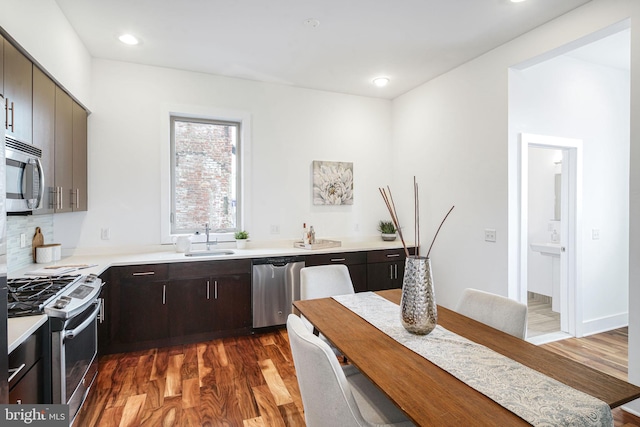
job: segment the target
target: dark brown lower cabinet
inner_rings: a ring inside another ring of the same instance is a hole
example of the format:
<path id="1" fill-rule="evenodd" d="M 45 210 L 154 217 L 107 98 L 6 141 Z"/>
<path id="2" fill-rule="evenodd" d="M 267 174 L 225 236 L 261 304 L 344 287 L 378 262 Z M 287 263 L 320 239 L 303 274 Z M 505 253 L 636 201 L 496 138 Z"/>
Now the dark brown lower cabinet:
<path id="1" fill-rule="evenodd" d="M 154 341 L 166 338 L 170 319 L 168 307 L 166 303 L 166 290 L 168 283 L 163 281 L 148 281 L 124 280 L 119 283 L 120 290 L 119 319 L 116 339 L 126 343 L 135 343 L 143 341 Z"/>
<path id="2" fill-rule="evenodd" d="M 403 247 L 398 249 L 376 250 L 367 252 L 367 291 L 373 291 L 401 288 L 404 275 L 404 268 L 406 256 Z M 410 248 L 409 252 L 412 256 L 415 252 L 414 248 Z"/>
<path id="3" fill-rule="evenodd" d="M 9 384 L 9 404 L 42 404 L 51 402 L 50 382 L 48 378 L 50 374 L 50 330 L 47 322 L 30 336 L 8 356 L 8 362 L 10 379 Z"/>
<path id="4" fill-rule="evenodd" d="M 237 334 L 250 333 L 252 324 L 251 301 L 251 260 L 222 260 L 163 264 L 142 265 L 110 268 L 107 275 L 109 281 L 105 298 L 107 334 L 106 345 L 100 345 L 100 354 L 140 350 L 155 347 L 184 344 Z"/>
<path id="5" fill-rule="evenodd" d="M 177 280 L 172 281 L 168 286 L 167 298 L 171 312 L 170 316 L 173 320 L 169 325 L 169 336 L 174 337 L 181 337 L 208 333 L 212 331 L 227 331 L 243 329 L 251 326 L 251 299 L 250 276 L 244 275 L 222 275 L 204 278 Z"/>

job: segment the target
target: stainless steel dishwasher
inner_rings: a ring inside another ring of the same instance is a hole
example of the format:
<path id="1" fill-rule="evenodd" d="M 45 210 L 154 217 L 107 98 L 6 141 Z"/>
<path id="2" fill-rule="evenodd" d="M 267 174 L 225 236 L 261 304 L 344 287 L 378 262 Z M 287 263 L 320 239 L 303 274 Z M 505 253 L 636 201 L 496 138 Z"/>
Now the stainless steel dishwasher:
<path id="1" fill-rule="evenodd" d="M 292 313 L 292 302 L 300 298 L 300 271 L 305 265 L 303 257 L 272 257 L 253 260 L 252 287 L 253 327 L 258 328 L 285 324 L 288 314 Z"/>

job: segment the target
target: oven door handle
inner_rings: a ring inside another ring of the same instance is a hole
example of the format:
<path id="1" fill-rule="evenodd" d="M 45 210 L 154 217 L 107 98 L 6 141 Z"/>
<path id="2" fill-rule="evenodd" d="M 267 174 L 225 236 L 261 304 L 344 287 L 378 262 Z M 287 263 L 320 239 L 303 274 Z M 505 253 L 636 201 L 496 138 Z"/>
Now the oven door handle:
<path id="1" fill-rule="evenodd" d="M 64 340 L 69 340 L 73 339 L 91 324 L 97 317 L 99 313 L 100 309 L 100 304 L 95 304 L 96 307 L 88 318 L 86 319 L 79 325 L 75 328 L 71 330 L 66 330 L 64 333 Z"/>

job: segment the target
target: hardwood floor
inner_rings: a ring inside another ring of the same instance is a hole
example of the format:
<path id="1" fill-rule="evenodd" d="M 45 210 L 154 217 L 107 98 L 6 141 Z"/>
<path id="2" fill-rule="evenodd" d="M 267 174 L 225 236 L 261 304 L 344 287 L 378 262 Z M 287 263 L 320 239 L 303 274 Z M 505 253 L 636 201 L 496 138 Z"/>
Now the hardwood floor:
<path id="1" fill-rule="evenodd" d="M 190 345 L 162 348 L 141 352 L 108 355 L 100 358 L 99 376 L 73 426 L 79 427 L 108 426 L 225 426 L 266 427 L 277 426 L 300 427 L 305 425 L 302 405 L 286 331 L 282 329 L 258 335 L 217 340 Z M 626 380 L 627 350 L 627 328 L 582 339 L 572 339 L 546 344 L 544 347 Z M 640 427 L 640 419 L 618 409 L 614 411 L 615 427 Z"/>
<path id="2" fill-rule="evenodd" d="M 560 313 L 552 311 L 550 298 L 548 301 L 541 297 L 536 297 L 536 294 L 532 294 L 527 301 L 528 310 L 527 327 L 527 338 L 531 338 L 551 333 L 560 331 Z"/>
<path id="3" fill-rule="evenodd" d="M 571 338 L 542 345 L 542 347 L 565 356 L 586 365 L 626 381 L 628 380 L 628 329 L 626 327 L 583 338 Z M 640 418 L 624 412 L 620 407 L 612 410 L 616 427 L 640 427 Z"/>

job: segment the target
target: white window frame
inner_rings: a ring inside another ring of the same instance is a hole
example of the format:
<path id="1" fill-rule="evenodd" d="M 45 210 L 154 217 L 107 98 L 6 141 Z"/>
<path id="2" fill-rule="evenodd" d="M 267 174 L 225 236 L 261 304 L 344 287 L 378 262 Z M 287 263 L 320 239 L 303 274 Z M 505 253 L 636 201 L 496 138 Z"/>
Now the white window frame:
<path id="1" fill-rule="evenodd" d="M 251 221 L 249 216 L 251 200 L 251 116 L 249 112 L 229 110 L 203 106 L 175 105 L 163 105 L 162 112 L 160 145 L 161 173 L 161 204 L 160 209 L 161 213 L 160 224 L 161 231 L 160 244 L 172 244 L 178 235 L 171 233 L 172 194 L 171 151 L 171 129 L 170 124 L 172 116 L 218 121 L 240 122 L 240 162 L 238 170 L 238 177 L 240 184 L 241 199 L 238 203 L 238 221 L 237 228 L 242 230 L 250 228 Z M 234 232 L 216 233 L 210 232 L 210 240 L 221 242 L 229 242 L 234 241 Z M 197 239 L 204 239 L 204 234 Z"/>

